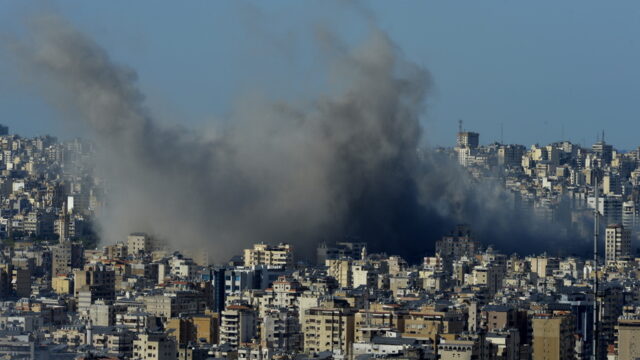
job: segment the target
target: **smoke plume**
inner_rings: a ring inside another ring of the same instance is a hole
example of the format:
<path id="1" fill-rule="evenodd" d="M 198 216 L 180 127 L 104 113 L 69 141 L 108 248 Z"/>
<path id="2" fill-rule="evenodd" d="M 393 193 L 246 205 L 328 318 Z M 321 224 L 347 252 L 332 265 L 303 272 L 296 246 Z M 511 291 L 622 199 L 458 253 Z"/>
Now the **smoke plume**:
<path id="1" fill-rule="evenodd" d="M 500 187 L 471 180 L 458 166 L 427 151 L 421 151 L 422 131 L 420 120 L 431 81 L 427 70 L 405 60 L 385 33 L 373 28 L 366 42 L 351 50 L 329 36 L 320 37 L 326 52 L 340 79 L 334 90 L 308 104 L 247 104 L 226 126 L 217 128 L 214 136 L 206 137 L 181 127 L 173 128 L 159 125 L 145 105 L 133 70 L 116 62 L 95 42 L 57 17 L 40 18 L 27 39 L 18 40 L 13 48 L 43 86 L 47 99 L 65 111 L 78 126 L 89 128 L 100 148 L 97 166 L 109 185 L 109 211 L 101 216 L 103 241 L 123 240 L 130 231 L 145 231 L 166 239 L 177 249 L 207 249 L 212 260 L 223 261 L 255 242 L 291 242 L 302 255 L 311 253 L 318 241 L 334 241 L 349 237 L 368 242 L 371 250 L 398 253 L 414 260 L 433 250 L 434 241 L 458 222 L 470 223 L 481 238 L 506 250 L 539 250 L 559 239 L 552 229 L 513 211 Z"/>

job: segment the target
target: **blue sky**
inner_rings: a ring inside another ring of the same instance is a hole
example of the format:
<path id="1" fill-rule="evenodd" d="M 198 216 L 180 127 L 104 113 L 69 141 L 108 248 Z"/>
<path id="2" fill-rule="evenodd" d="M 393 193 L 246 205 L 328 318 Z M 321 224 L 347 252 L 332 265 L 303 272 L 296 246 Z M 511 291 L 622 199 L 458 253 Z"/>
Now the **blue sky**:
<path id="1" fill-rule="evenodd" d="M 640 146 L 640 39 L 640 2 L 629 0 L 606 2 L 591 0 L 546 1 L 471 0 L 465 1 L 364 1 L 355 6 L 339 1 L 193 1 L 180 3 L 165 1 L 43 1 L 29 2 L 0 0 L 0 39 L 23 31 L 25 21 L 31 14 L 51 10 L 62 15 L 108 50 L 114 60 L 138 71 L 140 86 L 147 96 L 148 105 L 161 120 L 199 127 L 226 116 L 233 107 L 242 106 L 242 98 L 253 93 L 265 94 L 280 99 L 296 98 L 322 91 L 326 73 L 316 49 L 311 45 L 314 31 L 319 26 L 327 27 L 349 42 L 357 42 L 366 32 L 365 15 L 370 14 L 398 45 L 406 58 L 428 68 L 435 82 L 423 121 L 427 142 L 437 145 L 453 145 L 458 119 L 462 118 L 467 129 L 479 131 L 483 143 L 499 140 L 502 122 L 505 142 L 527 144 L 552 142 L 564 137 L 578 143 L 592 144 L 602 129 L 606 131 L 608 141 L 626 150 Z M 38 93 L 21 82 L 15 68 L 0 53 L 0 123 L 8 124 L 15 132 L 26 135 L 49 133 L 62 135 L 57 112 L 50 108 Z"/>

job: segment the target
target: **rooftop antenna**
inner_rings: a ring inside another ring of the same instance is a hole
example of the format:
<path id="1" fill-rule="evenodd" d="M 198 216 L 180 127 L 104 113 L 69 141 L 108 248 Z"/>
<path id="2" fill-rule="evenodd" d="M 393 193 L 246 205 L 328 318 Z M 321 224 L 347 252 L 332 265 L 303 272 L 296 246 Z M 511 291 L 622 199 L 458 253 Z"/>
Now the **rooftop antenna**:
<path id="1" fill-rule="evenodd" d="M 603 128 L 602 133 L 602 143 L 606 142 L 605 141 L 605 132 Z"/>
<path id="2" fill-rule="evenodd" d="M 594 189 L 595 204 L 594 215 L 594 248 L 593 252 L 594 256 L 594 281 L 593 292 L 594 296 L 593 313 L 593 325 L 592 352 L 593 350 L 592 359 L 594 360 L 598 360 L 598 303 L 597 299 L 598 291 L 598 245 L 599 223 L 599 195 L 598 180 L 596 175 Z"/>
<path id="3" fill-rule="evenodd" d="M 564 124 L 561 124 L 561 142 L 565 140 L 564 137 Z"/>
<path id="4" fill-rule="evenodd" d="M 464 120 L 460 119 L 458 121 L 458 132 L 461 133 L 463 132 L 463 121 Z"/>
<path id="5" fill-rule="evenodd" d="M 500 144 L 502 145 L 504 144 L 503 137 L 503 124 L 501 121 L 500 126 Z"/>

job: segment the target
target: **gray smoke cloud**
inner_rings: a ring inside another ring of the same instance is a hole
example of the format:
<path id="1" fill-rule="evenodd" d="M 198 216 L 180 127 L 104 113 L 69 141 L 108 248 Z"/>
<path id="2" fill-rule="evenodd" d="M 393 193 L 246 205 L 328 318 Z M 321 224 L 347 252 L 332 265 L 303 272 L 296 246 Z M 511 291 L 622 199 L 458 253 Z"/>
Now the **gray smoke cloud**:
<path id="1" fill-rule="evenodd" d="M 414 260 L 433 250 L 433 242 L 458 222 L 470 223 L 481 238 L 506 250 L 536 251 L 561 240 L 553 226 L 544 226 L 512 210 L 505 193 L 496 184 L 474 182 L 458 166 L 427 151 L 421 151 L 422 135 L 420 119 L 431 82 L 428 71 L 405 60 L 387 35 L 373 27 L 367 42 L 353 49 L 343 45 L 332 35 L 318 38 L 337 75 L 336 89 L 307 104 L 243 104 L 243 110 L 207 137 L 181 127 L 173 128 L 160 125 L 144 105 L 144 96 L 136 86 L 136 72 L 112 60 L 104 49 L 60 18 L 49 16 L 39 19 L 27 39 L 16 40 L 12 47 L 42 88 L 47 99 L 63 110 L 75 124 L 90 129 L 100 149 L 96 165 L 109 184 L 109 210 L 101 217 L 103 241 L 123 240 L 129 232 L 144 231 L 162 237 L 177 249 L 207 249 L 212 260 L 223 261 L 255 242 L 291 242 L 302 254 L 310 254 L 318 241 L 339 240 L 347 236 L 368 242 L 372 250 L 402 254 Z"/>

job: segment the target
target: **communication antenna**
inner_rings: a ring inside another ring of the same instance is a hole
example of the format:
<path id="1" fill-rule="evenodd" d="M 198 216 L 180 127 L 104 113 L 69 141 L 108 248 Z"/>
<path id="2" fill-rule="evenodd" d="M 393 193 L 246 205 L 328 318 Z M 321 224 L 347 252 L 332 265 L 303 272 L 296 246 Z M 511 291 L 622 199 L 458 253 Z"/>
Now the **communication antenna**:
<path id="1" fill-rule="evenodd" d="M 501 121 L 500 126 L 500 144 L 502 145 L 504 144 L 503 137 L 503 124 Z"/>
<path id="2" fill-rule="evenodd" d="M 463 132 L 463 121 L 464 120 L 460 119 L 458 121 L 458 132 L 461 133 Z"/>
<path id="3" fill-rule="evenodd" d="M 597 299 L 598 291 L 598 247 L 599 225 L 599 195 L 598 180 L 596 175 L 594 189 L 595 202 L 594 217 L 594 252 L 593 250 L 594 258 L 594 275 L 593 292 L 594 296 L 593 313 L 593 330 L 592 359 L 597 360 L 598 356 L 598 303 Z M 604 138 L 604 131 L 603 136 Z"/>

